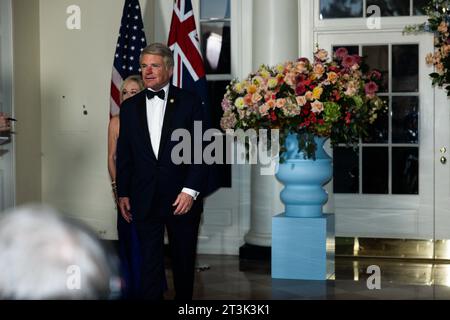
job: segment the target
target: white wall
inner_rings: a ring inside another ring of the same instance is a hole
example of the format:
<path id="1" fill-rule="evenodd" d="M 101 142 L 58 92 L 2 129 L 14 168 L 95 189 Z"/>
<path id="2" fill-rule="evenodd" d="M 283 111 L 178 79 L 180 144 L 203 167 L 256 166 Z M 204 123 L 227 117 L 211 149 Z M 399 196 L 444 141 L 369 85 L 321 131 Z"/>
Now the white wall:
<path id="1" fill-rule="evenodd" d="M 155 42 L 159 42 L 166 43 L 168 39 L 173 8 L 173 1 L 161 0 L 148 0 L 153 3 L 154 7 L 154 16 L 150 19 L 153 19 L 154 23 L 153 39 Z"/>
<path id="2" fill-rule="evenodd" d="M 13 18 L 13 47 L 14 115 L 19 120 L 15 125 L 15 143 L 16 195 L 16 204 L 19 205 L 24 203 L 41 201 L 41 112 L 40 89 L 40 67 L 39 0 L 13 0 L 12 4 Z"/>

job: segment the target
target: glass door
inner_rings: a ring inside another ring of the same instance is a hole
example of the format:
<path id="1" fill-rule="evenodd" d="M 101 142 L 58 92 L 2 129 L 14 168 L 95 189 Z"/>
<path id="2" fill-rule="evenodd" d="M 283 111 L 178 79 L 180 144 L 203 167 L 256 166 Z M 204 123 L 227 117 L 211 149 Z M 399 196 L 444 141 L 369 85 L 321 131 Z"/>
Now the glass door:
<path id="1" fill-rule="evenodd" d="M 346 47 L 349 52 L 364 56 L 369 68 L 382 71 L 384 81 L 379 93 L 388 104 L 388 111 L 378 118 L 370 132 L 370 137 L 361 141 L 357 151 L 340 146 L 333 150 L 334 166 L 334 176 L 333 183 L 336 220 L 337 254 L 351 255 L 421 258 L 434 258 L 435 223 L 434 214 L 434 167 L 435 163 L 434 148 L 434 94 L 428 75 L 432 70 L 425 65 L 425 55 L 433 50 L 433 37 L 428 34 L 406 36 L 400 31 L 357 31 L 316 32 L 314 41 L 331 53 L 339 47 Z"/>

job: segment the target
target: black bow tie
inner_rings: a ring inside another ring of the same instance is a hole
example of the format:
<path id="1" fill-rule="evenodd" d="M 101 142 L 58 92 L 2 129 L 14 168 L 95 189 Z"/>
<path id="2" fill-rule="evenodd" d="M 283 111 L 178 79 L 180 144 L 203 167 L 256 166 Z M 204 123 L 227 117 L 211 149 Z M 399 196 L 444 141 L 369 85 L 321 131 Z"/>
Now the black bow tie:
<path id="1" fill-rule="evenodd" d="M 149 90 L 147 90 L 146 93 L 147 99 L 151 99 L 157 96 L 162 100 L 164 100 L 165 96 L 165 94 L 164 90 L 161 90 L 156 92 Z"/>

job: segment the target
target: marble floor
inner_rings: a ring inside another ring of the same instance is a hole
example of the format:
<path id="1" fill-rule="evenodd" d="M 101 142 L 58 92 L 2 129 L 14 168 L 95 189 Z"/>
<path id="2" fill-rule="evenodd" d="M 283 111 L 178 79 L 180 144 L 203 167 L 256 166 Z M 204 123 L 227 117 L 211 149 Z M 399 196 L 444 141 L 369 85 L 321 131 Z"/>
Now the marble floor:
<path id="1" fill-rule="evenodd" d="M 356 300 L 409 300 L 414 299 L 433 300 L 450 299 L 450 263 L 425 260 L 378 259 L 337 257 L 335 261 L 335 273 L 329 280 L 323 281 L 289 280 L 272 279 L 270 272 L 270 261 L 240 260 L 238 256 L 211 255 L 199 255 L 198 258 L 194 297 L 195 300 L 294 300 L 309 299 L 322 300 L 326 299 L 337 300 L 347 299 Z M 381 288 L 370 290 L 367 285 L 367 280 L 371 274 L 367 274 L 367 268 L 372 265 L 380 266 L 381 275 Z M 167 273 L 169 284 L 169 290 L 165 294 L 166 299 L 171 299 L 173 295 L 171 272 L 168 268 Z"/>

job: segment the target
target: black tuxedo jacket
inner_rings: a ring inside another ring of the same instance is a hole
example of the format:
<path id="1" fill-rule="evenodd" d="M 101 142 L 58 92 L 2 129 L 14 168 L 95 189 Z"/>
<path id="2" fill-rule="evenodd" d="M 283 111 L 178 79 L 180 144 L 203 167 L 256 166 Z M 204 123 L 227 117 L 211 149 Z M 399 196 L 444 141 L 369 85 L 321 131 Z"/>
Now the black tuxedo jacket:
<path id="1" fill-rule="evenodd" d="M 172 215 L 174 210 L 173 203 L 184 186 L 200 192 L 200 196 L 195 201 L 190 213 L 199 214 L 203 209 L 202 196 L 205 192 L 208 170 L 205 164 L 193 164 L 194 130 L 194 121 L 203 121 L 203 116 L 201 100 L 196 96 L 188 92 L 170 85 L 168 95 L 161 135 L 158 157 L 154 154 L 150 139 L 146 111 L 146 89 L 123 102 L 121 106 L 120 117 L 120 129 L 117 147 L 117 156 L 116 160 L 118 197 L 130 197 L 131 212 L 135 221 L 141 220 L 146 217 Z M 191 156 L 192 154 L 191 164 L 174 164 L 171 158 L 172 150 L 180 141 L 171 141 L 172 132 L 177 129 L 185 129 L 190 132 L 192 145 Z"/>

